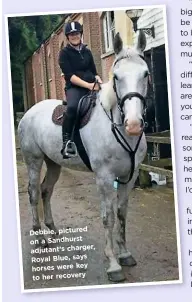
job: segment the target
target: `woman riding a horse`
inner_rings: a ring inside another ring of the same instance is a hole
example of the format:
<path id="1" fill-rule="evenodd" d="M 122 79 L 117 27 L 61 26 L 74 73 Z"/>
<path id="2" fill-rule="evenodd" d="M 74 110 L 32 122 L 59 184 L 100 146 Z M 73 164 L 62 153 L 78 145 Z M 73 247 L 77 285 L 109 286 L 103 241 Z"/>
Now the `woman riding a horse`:
<path id="1" fill-rule="evenodd" d="M 87 45 L 83 44 L 82 41 L 83 28 L 79 22 L 75 21 L 76 22 L 70 22 L 65 25 L 64 31 L 68 41 L 68 44 L 60 51 L 59 58 L 59 65 L 61 69 L 64 74 L 65 80 L 65 92 L 67 103 L 67 111 L 65 115 L 63 126 L 63 146 L 61 152 L 64 158 L 68 158 L 74 155 L 75 151 L 68 142 L 70 141 L 72 131 L 76 115 L 79 100 L 91 90 L 99 90 L 99 85 L 94 83 L 97 81 L 101 84 L 102 83 L 101 78 L 97 75 L 97 71 L 91 51 L 87 47 Z"/>
<path id="2" fill-rule="evenodd" d="M 149 70 L 143 56 L 147 41 L 144 33 L 141 29 L 134 48 L 124 46 L 120 34 L 116 33 L 114 40 L 114 48 L 115 58 L 112 68 L 112 79 L 102 85 L 102 89 L 96 94 L 96 103 L 88 124 L 80 129 L 80 135 L 92 169 L 94 173 L 98 191 L 100 195 L 101 211 L 101 218 L 104 226 L 105 242 L 104 252 L 109 261 L 107 271 L 109 281 L 119 282 L 126 279 L 122 267 L 135 265 L 136 261 L 127 247 L 126 224 L 127 219 L 128 201 L 131 191 L 138 176 L 140 165 L 146 156 L 147 150 L 147 144 L 144 132 L 144 119 L 146 107 L 146 100 L 148 84 Z M 66 163 L 57 147 L 62 144 L 61 129 L 51 121 L 53 112 L 58 105 L 62 105 L 62 100 L 48 99 L 37 103 L 28 110 L 20 121 L 18 128 L 18 136 L 23 156 L 27 167 L 29 180 L 28 190 L 32 213 L 33 225 L 33 230 L 38 233 L 41 229 L 41 220 L 39 216 L 38 205 L 41 197 L 43 201 L 44 217 L 44 223 L 53 233 L 53 238 L 59 234 L 52 215 L 51 202 L 52 193 L 60 175 L 61 167 L 65 167 Z M 93 89 L 96 76 L 96 71 L 91 53 L 81 42 L 82 28 L 73 22 L 65 27 L 69 43 L 60 53 L 60 65 L 65 75 L 66 83 L 66 93 L 68 104 L 66 123 L 68 127 L 66 131 L 65 142 L 69 139 L 78 99 L 84 94 Z M 39 234 L 35 236 L 42 247 L 47 245 L 46 238 Z M 44 162 L 46 166 L 46 172 L 43 182 L 41 183 L 41 173 Z M 114 194 L 114 180 L 118 180 L 117 194 Z M 69 200 L 63 200 L 63 204 L 58 206 L 66 209 L 65 205 L 72 206 L 68 204 Z M 62 219 L 62 228 L 68 222 Z M 73 221 L 74 227 L 78 226 L 75 218 Z M 114 241 L 118 250 L 114 252 Z M 95 85 L 95 89 L 99 89 L 99 85 Z M 116 224 L 116 232 L 112 231 Z M 70 31 L 77 33 L 71 35 Z M 90 226 L 90 237 L 92 235 Z M 67 210 L 65 214 L 67 219 Z M 98 243 L 95 243 L 99 249 Z"/>

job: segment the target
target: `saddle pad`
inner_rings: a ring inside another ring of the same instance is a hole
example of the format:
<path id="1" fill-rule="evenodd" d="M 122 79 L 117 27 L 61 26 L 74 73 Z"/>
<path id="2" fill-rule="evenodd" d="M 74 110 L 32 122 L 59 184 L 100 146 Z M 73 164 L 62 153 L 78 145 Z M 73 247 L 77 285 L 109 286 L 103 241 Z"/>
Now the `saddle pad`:
<path id="1" fill-rule="evenodd" d="M 54 124 L 62 126 L 63 122 L 63 113 L 64 115 L 67 109 L 67 106 L 65 105 L 58 105 L 54 110 L 52 116 L 52 120 Z M 80 118 L 79 128 L 83 128 L 89 121 L 91 115 L 92 109 L 93 108 L 91 105 L 90 107 L 83 117 Z"/>
<path id="2" fill-rule="evenodd" d="M 66 105 L 58 105 L 54 110 L 52 116 L 52 120 L 54 124 L 59 125 L 61 126 L 63 123 L 63 115 L 66 111 L 67 107 Z"/>

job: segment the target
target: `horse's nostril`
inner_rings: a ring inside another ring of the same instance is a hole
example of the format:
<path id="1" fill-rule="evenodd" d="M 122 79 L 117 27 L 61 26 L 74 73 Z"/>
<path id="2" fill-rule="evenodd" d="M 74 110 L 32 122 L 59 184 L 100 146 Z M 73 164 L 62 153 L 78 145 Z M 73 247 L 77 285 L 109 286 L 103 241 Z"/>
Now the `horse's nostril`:
<path id="1" fill-rule="evenodd" d="M 128 120 L 127 118 L 124 122 L 124 125 L 127 126 L 137 126 L 144 127 L 145 123 L 143 119 L 140 119 L 136 121 L 128 121 Z"/>
<path id="2" fill-rule="evenodd" d="M 144 123 L 145 124 L 143 119 L 140 119 L 140 123 L 141 127 L 144 127 Z"/>

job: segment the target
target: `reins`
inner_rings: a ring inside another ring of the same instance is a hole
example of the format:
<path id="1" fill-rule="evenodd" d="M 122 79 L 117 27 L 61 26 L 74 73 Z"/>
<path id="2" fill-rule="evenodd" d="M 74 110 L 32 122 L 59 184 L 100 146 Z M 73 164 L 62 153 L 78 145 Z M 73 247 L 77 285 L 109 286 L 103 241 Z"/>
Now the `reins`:
<path id="1" fill-rule="evenodd" d="M 140 135 L 136 145 L 134 149 L 132 149 L 129 143 L 128 143 L 123 135 L 118 128 L 119 126 L 123 126 L 123 122 L 120 124 L 115 123 L 113 115 L 112 110 L 110 110 L 110 116 L 107 112 L 103 106 L 102 103 L 100 103 L 104 111 L 108 118 L 111 122 L 111 130 L 116 139 L 116 140 L 129 155 L 131 160 L 131 172 L 129 176 L 129 179 L 125 182 L 120 181 L 117 177 L 116 179 L 114 180 L 120 184 L 124 184 L 124 185 L 130 182 L 133 176 L 135 168 L 135 155 L 138 149 L 144 130 L 144 128 L 142 131 Z"/>

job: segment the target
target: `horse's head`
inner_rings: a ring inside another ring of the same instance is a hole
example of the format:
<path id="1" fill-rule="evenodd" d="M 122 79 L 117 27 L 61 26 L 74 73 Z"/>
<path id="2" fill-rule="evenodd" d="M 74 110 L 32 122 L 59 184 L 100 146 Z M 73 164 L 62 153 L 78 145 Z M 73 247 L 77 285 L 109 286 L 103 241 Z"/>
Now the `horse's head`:
<path id="1" fill-rule="evenodd" d="M 146 46 L 146 38 L 144 32 L 140 31 L 138 38 L 137 45 L 135 49 L 129 48 L 123 48 L 123 42 L 118 32 L 116 35 L 114 41 L 114 49 L 116 56 L 113 66 L 113 88 L 115 92 L 117 99 L 118 105 L 121 111 L 123 116 L 123 120 L 127 134 L 130 135 L 138 135 L 142 132 L 144 127 L 144 123 L 143 116 L 146 108 L 146 104 L 145 99 L 147 92 L 149 71 L 146 63 L 143 56 L 143 52 Z"/>

